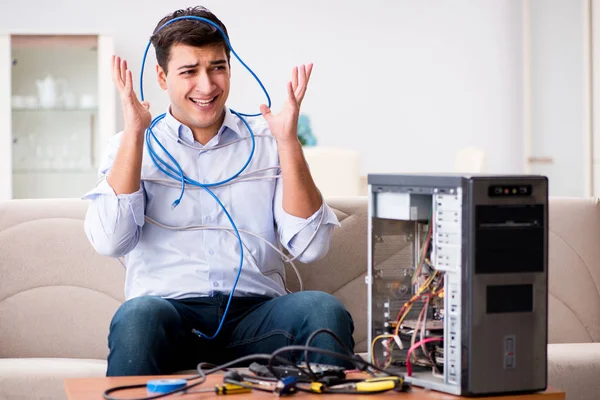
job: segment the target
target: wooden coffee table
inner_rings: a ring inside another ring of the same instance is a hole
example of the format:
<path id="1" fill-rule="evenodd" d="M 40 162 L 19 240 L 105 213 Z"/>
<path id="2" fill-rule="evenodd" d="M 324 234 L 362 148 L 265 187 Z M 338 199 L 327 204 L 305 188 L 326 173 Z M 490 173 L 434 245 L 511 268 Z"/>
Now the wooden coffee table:
<path id="1" fill-rule="evenodd" d="M 187 378 L 191 375 L 177 376 L 171 376 L 135 377 L 116 377 L 82 378 L 64 379 L 65 391 L 69 400 L 103 400 L 103 391 L 116 386 L 140 384 L 144 384 L 151 379 L 164 379 Z M 375 398 L 393 398 L 401 400 L 457 400 L 466 398 L 413 387 L 410 392 L 402 393 L 390 392 L 378 395 L 336 395 L 330 394 L 326 396 L 306 393 L 298 393 L 289 398 L 316 399 L 356 399 L 371 400 Z M 482 397 L 477 399 L 502 400 L 565 400 L 565 393 L 556 389 L 551 388 L 537 394 Z M 215 398 L 224 398 L 213 393 L 194 393 L 181 396 L 170 396 L 164 398 L 169 399 L 201 400 Z M 274 395 L 270 393 L 256 391 L 252 393 L 230 395 L 231 400 L 241 400 L 258 398 L 273 399 Z M 213 388 L 217 385 L 222 384 L 222 374 L 208 375 L 207 381 L 191 390 Z M 140 389 L 116 392 L 112 395 L 119 398 L 136 398 L 148 396 L 145 389 Z"/>

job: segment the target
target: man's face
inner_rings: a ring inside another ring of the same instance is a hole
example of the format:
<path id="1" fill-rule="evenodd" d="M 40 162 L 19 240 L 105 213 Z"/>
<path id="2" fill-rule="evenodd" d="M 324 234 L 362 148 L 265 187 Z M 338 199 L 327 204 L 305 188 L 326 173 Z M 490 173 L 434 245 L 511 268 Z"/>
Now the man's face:
<path id="1" fill-rule="evenodd" d="M 171 46 L 170 57 L 168 64 L 168 73 L 164 72 L 160 66 L 157 67 L 158 78 L 161 88 L 168 91 L 171 104 L 171 111 L 174 117 L 194 131 L 201 131 L 212 134 L 216 134 L 222 123 L 224 116 L 224 107 L 230 90 L 230 69 L 224 48 L 220 45 L 197 47 L 180 44 Z"/>

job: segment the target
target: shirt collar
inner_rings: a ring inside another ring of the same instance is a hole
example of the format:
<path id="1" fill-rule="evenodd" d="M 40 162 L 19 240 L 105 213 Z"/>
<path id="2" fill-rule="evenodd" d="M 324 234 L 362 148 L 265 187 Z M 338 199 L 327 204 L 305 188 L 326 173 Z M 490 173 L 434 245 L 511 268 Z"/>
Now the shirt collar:
<path id="1" fill-rule="evenodd" d="M 183 124 L 173 116 L 169 107 L 164 118 L 169 130 L 178 138 L 190 144 L 196 143 L 194 139 L 193 134 L 190 128 Z M 238 137 L 243 137 L 237 123 L 238 117 L 231 112 L 229 108 L 225 107 L 225 117 L 223 123 L 216 136 L 209 143 L 219 144 L 219 143 L 227 127 L 227 130 L 234 133 Z"/>

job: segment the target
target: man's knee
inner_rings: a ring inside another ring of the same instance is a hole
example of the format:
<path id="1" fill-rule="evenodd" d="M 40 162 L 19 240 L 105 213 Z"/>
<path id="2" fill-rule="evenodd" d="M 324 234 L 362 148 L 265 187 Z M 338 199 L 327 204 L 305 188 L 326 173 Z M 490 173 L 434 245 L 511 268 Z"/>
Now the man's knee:
<path id="1" fill-rule="evenodd" d="M 115 314 L 111 322 L 110 329 L 112 334 L 116 330 L 120 331 L 124 330 L 132 334 L 150 334 L 157 329 L 177 322 L 178 314 L 174 307 L 165 299 L 153 296 L 140 296 L 127 301 L 121 305 Z"/>
<path id="2" fill-rule="evenodd" d="M 312 338 L 309 346 L 333 351 L 344 354 L 348 351 L 353 352 L 355 344 L 353 338 L 354 324 L 351 316 L 342 302 L 334 296 L 324 292 L 314 291 L 308 291 L 295 294 L 300 296 L 294 301 L 295 309 L 289 311 L 303 316 L 297 334 L 298 344 L 306 344 L 307 338 Z M 342 365 L 348 368 L 353 367 L 347 359 L 328 356 L 317 352 L 311 355 L 309 360 L 329 364 Z M 338 338 L 342 345 L 332 337 L 324 333 L 314 336 L 312 334 L 321 329 L 328 329 Z"/>
<path id="3" fill-rule="evenodd" d="M 325 328 L 348 324 L 352 325 L 352 319 L 346 308 L 341 301 L 331 294 L 319 291 L 306 291 L 294 294 L 297 298 L 294 303 L 294 310 L 289 310 L 298 315 L 303 315 L 312 326 L 318 328 Z"/>
<path id="4" fill-rule="evenodd" d="M 166 370 L 165 364 L 170 354 L 169 350 L 171 335 L 178 330 L 180 318 L 174 306 L 167 300 L 157 297 L 143 296 L 129 300 L 121 305 L 115 314 L 111 322 L 108 343 L 110 351 L 108 358 L 107 376 L 134 375 L 150 375 L 162 373 Z"/>

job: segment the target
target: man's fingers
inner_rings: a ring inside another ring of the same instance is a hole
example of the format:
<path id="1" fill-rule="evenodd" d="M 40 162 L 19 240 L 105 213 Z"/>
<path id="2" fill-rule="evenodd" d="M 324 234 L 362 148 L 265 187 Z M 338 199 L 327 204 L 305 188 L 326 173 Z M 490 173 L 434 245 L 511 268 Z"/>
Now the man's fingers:
<path id="1" fill-rule="evenodd" d="M 311 73 L 313 68 L 313 63 L 309 63 L 307 67 L 306 75 L 307 73 L 306 80 L 306 88 L 308 85 L 308 81 L 309 83 Z"/>
<path id="2" fill-rule="evenodd" d="M 113 55 L 112 62 L 112 73 L 113 81 L 115 85 L 119 92 L 121 92 L 123 87 L 123 83 L 121 79 L 120 72 L 120 62 L 119 57 Z"/>
<path id="3" fill-rule="evenodd" d="M 149 110 L 150 106 L 149 102 L 145 101 L 141 102 L 142 106 L 147 110 Z"/>
<path id="4" fill-rule="evenodd" d="M 133 87 L 132 78 L 132 74 L 130 70 L 127 70 L 125 74 L 125 94 L 130 97 L 134 98 Z"/>
<path id="5" fill-rule="evenodd" d="M 127 64 L 126 60 L 122 60 L 121 62 L 120 69 L 121 79 L 122 77 L 123 82 L 126 82 L 127 76 Z"/>
<path id="6" fill-rule="evenodd" d="M 265 104 L 261 104 L 260 107 L 261 114 L 264 116 L 271 113 L 271 112 L 270 108 L 266 105 Z"/>
<path id="7" fill-rule="evenodd" d="M 312 70 L 313 66 L 312 62 L 306 66 L 304 65 L 300 66 L 299 71 L 299 76 L 298 87 L 296 87 L 294 93 L 299 106 L 300 105 L 305 95 L 308 84 Z"/>
<path id="8" fill-rule="evenodd" d="M 310 75 L 312 71 L 313 66 L 312 62 L 305 67 L 303 64 L 300 69 L 300 74 L 299 85 L 295 92 L 296 100 L 297 98 L 298 105 L 300 105 L 305 95 L 308 84 L 309 78 L 310 80 Z"/>
<path id="9" fill-rule="evenodd" d="M 268 123 L 271 121 L 272 115 L 270 108 L 266 105 L 265 104 L 261 104 L 260 106 L 260 110 L 262 115 Z"/>
<path id="10" fill-rule="evenodd" d="M 292 71 L 292 82 L 293 88 L 295 91 L 298 86 L 298 68 L 299 67 L 295 66 Z"/>
<path id="11" fill-rule="evenodd" d="M 298 100 L 294 92 L 293 85 L 293 83 L 292 82 L 288 82 L 288 98 L 289 100 L 292 104 L 297 105 L 299 104 Z"/>
<path id="12" fill-rule="evenodd" d="M 305 86 L 306 78 L 306 72 L 305 65 L 301 65 L 299 69 L 298 78 L 298 84 L 297 88 L 295 88 L 297 93 L 301 92 L 304 86 Z"/>
<path id="13" fill-rule="evenodd" d="M 298 68 L 299 72 L 298 85 L 295 87 L 293 87 L 295 96 L 298 101 L 301 101 L 302 93 L 302 89 L 304 85 L 305 77 L 305 70 L 304 65 L 303 65 Z"/>

